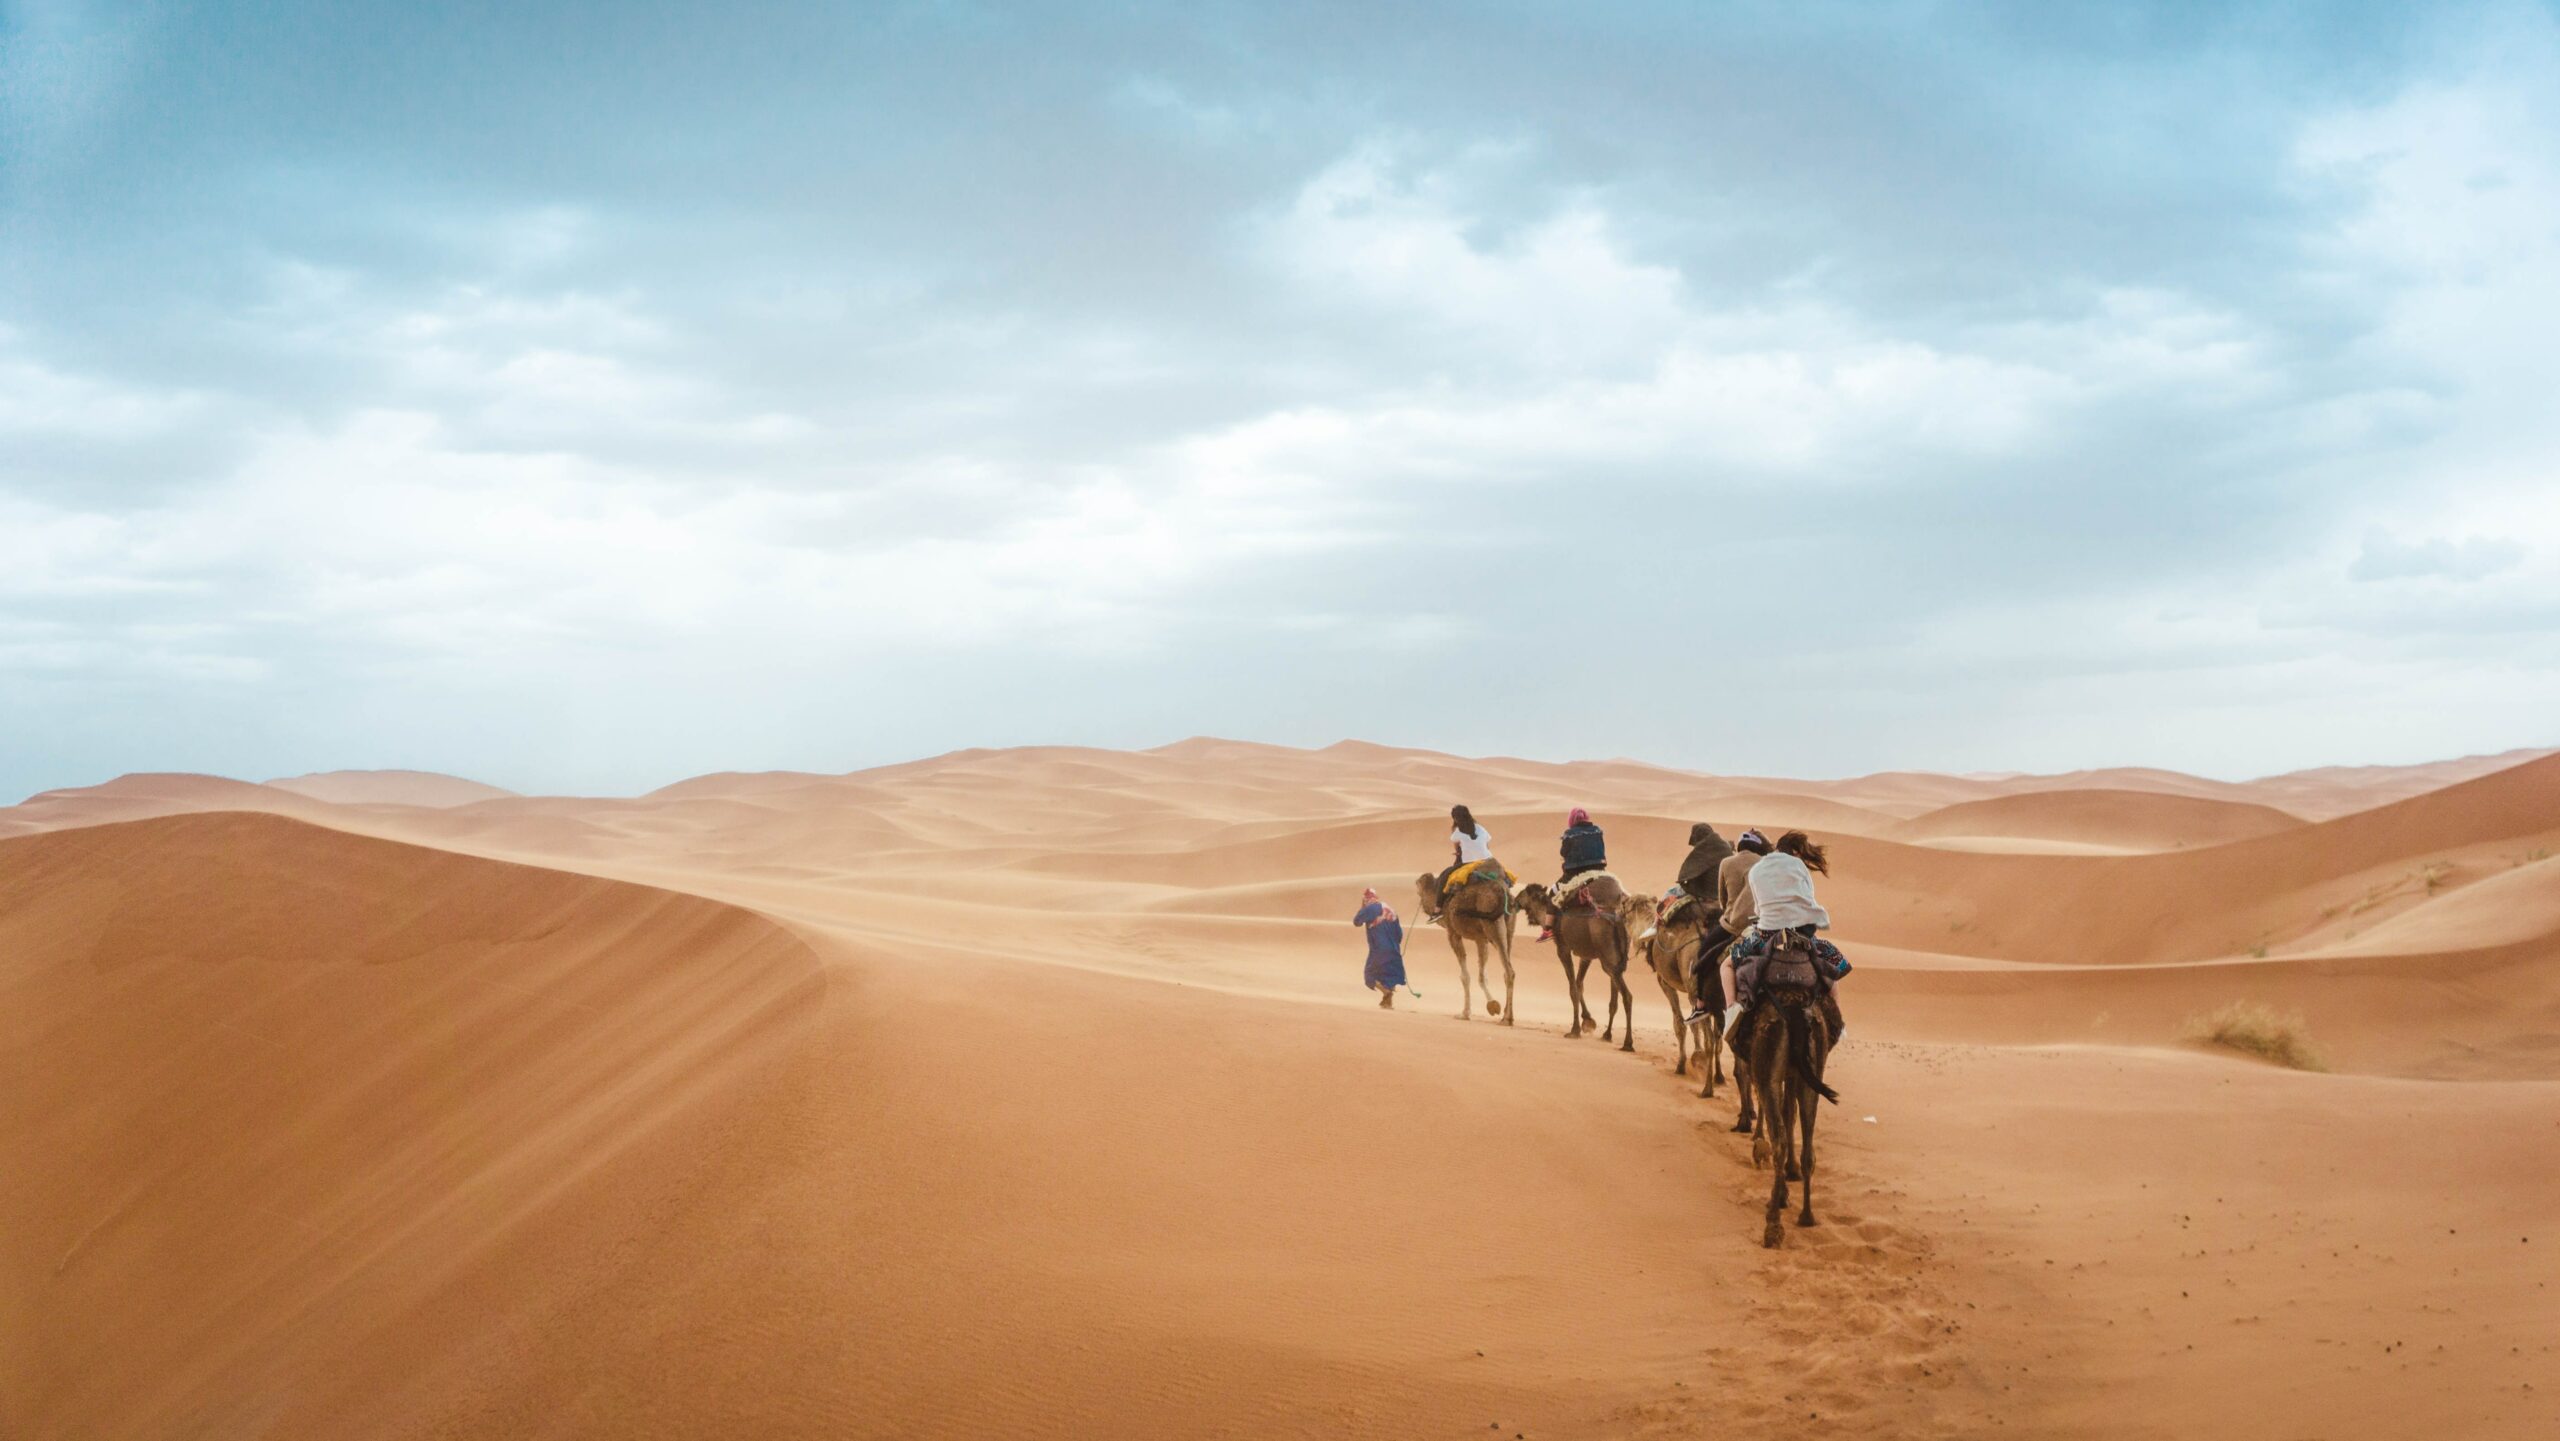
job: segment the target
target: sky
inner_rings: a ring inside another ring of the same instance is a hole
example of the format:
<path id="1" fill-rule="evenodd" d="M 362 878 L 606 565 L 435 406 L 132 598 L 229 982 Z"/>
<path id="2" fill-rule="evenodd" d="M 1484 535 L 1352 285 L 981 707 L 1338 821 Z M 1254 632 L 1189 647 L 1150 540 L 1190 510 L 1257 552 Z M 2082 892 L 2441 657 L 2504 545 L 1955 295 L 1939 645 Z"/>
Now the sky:
<path id="1" fill-rule="evenodd" d="M 147 769 L 263 776 L 376 765 L 444 770 L 526 790 L 629 793 L 713 769 L 849 769 L 983 744 L 1153 745 L 1200 733 L 1312 746 L 1337 739 L 1782 776 L 2153 764 L 2230 777 L 2560 742 L 2560 11 L 2551 4 L 988 5 L 0 2 L 0 798 Z"/>

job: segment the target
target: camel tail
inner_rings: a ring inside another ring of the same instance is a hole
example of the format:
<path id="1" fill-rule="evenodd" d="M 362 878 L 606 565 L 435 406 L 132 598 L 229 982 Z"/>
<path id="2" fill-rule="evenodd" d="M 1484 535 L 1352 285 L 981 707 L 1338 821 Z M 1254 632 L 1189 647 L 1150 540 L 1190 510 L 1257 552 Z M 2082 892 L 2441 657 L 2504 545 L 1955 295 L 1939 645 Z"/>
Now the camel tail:
<path id="1" fill-rule="evenodd" d="M 1790 1008 L 1787 1031 L 1791 1066 L 1801 1080 L 1825 1101 L 1837 1105 L 1839 1098 L 1838 1093 L 1825 1084 L 1813 1068 L 1810 1053 L 1811 1026 L 1820 1023 L 1816 1017 L 1799 1008 Z"/>

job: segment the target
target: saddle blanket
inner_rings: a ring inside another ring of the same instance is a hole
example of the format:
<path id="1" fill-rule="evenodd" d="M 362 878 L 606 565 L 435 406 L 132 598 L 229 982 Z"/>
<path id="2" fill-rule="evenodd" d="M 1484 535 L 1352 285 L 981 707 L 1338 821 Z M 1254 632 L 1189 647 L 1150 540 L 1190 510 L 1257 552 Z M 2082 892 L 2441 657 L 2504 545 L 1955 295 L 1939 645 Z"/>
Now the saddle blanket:
<path id="1" fill-rule="evenodd" d="M 1463 867 L 1450 873 L 1443 891 L 1445 897 L 1480 876 L 1487 876 L 1500 880 L 1507 890 L 1518 881 L 1498 860 L 1490 859 Z"/>
<path id="2" fill-rule="evenodd" d="M 1554 894 L 1559 905 L 1570 903 L 1579 892 L 1592 883 L 1605 878 L 1616 884 L 1616 878 L 1607 870 L 1598 870 L 1579 874 L 1562 881 Z"/>

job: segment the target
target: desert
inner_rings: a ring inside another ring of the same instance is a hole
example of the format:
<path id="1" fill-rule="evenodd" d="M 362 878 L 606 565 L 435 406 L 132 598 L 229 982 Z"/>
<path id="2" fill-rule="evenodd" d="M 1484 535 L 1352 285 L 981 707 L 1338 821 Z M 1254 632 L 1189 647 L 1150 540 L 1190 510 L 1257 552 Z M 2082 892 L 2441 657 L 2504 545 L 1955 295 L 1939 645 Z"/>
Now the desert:
<path id="1" fill-rule="evenodd" d="M 2553 1441 L 2560 1433 L 2560 212 L 2560 2 L 1570 3 L 0 0 L 0 1441 L 1191 1441 L 1853 1437 L 1861 1441 Z"/>
<path id="2" fill-rule="evenodd" d="M 2538 1436 L 2552 1423 L 2560 1080 L 2560 754 L 2321 788 L 2292 776 L 2206 798 L 2173 781 L 1957 780 L 1914 815 L 1911 781 L 1736 781 L 1630 763 L 1556 765 L 1345 744 L 1316 750 L 1200 740 L 1136 753 L 1053 748 L 969 752 L 852 775 L 712 775 L 627 801 L 513 796 L 405 777 L 265 785 L 160 775 L 44 794 L 0 815 L 0 937 L 7 952 L 7 1403 L 13 1435 L 1713 1435 L 1769 1428 L 1927 1436 L 2361 1435 L 2377 1409 L 2426 1434 Z M 1517 1025 L 1459 1020 L 1443 936 L 1417 926 L 1404 950 L 1416 996 L 1381 1014 L 1359 993 L 1352 907 L 1363 885 L 1406 896 L 1460 793 L 1498 837 L 1543 836 L 1568 803 L 1591 806 L 1638 889 L 1668 880 L 1688 826 L 1813 822 L 1830 845 L 1849 1031 L 1831 1061 L 1820 1224 L 1758 1246 L 1766 1180 L 1720 1099 L 1671 1074 L 1669 1010 L 1642 986 L 1632 1054 L 1565 1034 L 1567 996 L 1550 948 L 1519 936 Z M 2326 1069 L 2294 1070 L 2183 1034 L 2190 1017 L 2245 1000 L 2291 1016 Z"/>

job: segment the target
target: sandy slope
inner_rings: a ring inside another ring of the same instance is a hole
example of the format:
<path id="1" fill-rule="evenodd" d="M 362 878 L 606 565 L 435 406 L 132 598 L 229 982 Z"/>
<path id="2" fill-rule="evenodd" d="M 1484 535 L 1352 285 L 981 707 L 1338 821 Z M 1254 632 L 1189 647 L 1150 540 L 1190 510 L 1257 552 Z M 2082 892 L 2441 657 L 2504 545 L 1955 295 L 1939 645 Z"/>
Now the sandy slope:
<path id="1" fill-rule="evenodd" d="M 13 1434 L 1219 1435 L 1730 1435 L 1791 1425 L 1876 1435 L 2361 1436 L 2379 1413 L 2433 1435 L 2548 1435 L 2554 1248 L 2530 1223 L 2558 1199 L 2560 757 L 2356 811 L 2337 795 L 2387 793 L 2396 777 L 2295 787 L 2281 814 L 2258 789 L 2154 775 L 1731 781 L 1624 763 L 1469 760 L 1351 742 L 1313 752 L 1200 740 L 1147 752 L 976 751 L 849 776 L 719 774 L 625 801 L 352 791 L 353 804 L 208 778 L 134 778 L 2 812 L 0 877 L 0 1027 L 13 1085 L 0 1117 L 0 1431 Z M 1384 1015 L 1358 994 L 1350 902 L 1371 882 L 1405 905 L 1456 798 L 1475 804 L 1518 869 L 1540 875 L 1563 806 L 1593 804 L 1631 882 L 1667 881 L 1691 822 L 1815 825 L 1836 850 L 1826 897 L 1860 966 L 1826 1134 L 1821 1227 L 1772 1256 L 1753 1245 L 1764 1186 L 1715 1103 L 1668 1076 L 1665 998 L 1639 978 L 1640 1057 L 1559 1038 L 1566 1005 L 1553 956 L 1523 945 L 1518 1028 L 1456 1023 L 1455 970 L 1437 931 L 1407 948 L 1424 1000 Z M 2297 1006 L 2343 1073 L 2308 1077 L 2178 1046 L 2188 1014 L 2242 996 Z"/>
<path id="2" fill-rule="evenodd" d="M 0 1014 L 11 1016 L 0 1114 L 0 1262 L 8 1274 L 0 1433 L 32 1437 L 379 1434 L 465 1414 L 488 1385 L 543 1363 L 532 1351 L 644 1250 L 652 1210 L 682 1201 L 716 1166 L 713 1136 L 823 990 L 809 947 L 765 920 L 697 898 L 363 839 L 268 816 L 219 814 L 167 818 L 0 842 Z"/>

